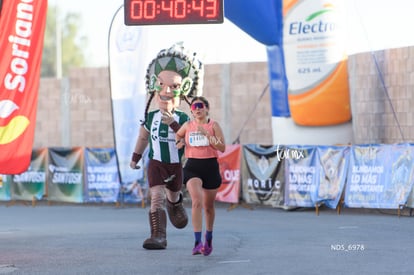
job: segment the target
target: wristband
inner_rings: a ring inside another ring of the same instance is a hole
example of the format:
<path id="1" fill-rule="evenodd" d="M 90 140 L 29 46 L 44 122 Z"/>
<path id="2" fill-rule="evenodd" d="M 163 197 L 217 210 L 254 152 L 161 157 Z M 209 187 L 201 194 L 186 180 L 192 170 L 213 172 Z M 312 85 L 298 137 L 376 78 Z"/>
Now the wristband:
<path id="1" fill-rule="evenodd" d="M 141 159 L 142 155 L 143 154 L 138 154 L 134 152 L 133 151 L 132 157 L 132 161 L 136 162 L 136 163 Z"/>
<path id="2" fill-rule="evenodd" d="M 175 133 L 179 130 L 181 126 L 177 121 L 173 121 L 169 126 Z"/>

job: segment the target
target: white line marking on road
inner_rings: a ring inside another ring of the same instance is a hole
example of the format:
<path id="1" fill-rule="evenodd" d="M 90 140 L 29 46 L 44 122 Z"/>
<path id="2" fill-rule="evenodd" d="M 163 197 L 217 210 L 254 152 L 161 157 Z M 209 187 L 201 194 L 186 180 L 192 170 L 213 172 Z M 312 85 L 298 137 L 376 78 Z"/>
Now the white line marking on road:
<path id="1" fill-rule="evenodd" d="M 246 263 L 251 261 L 249 260 L 236 260 L 232 261 L 221 261 L 217 263 L 224 264 L 239 263 Z"/>
<path id="2" fill-rule="evenodd" d="M 357 229 L 360 227 L 356 226 L 340 226 L 339 229 Z"/>

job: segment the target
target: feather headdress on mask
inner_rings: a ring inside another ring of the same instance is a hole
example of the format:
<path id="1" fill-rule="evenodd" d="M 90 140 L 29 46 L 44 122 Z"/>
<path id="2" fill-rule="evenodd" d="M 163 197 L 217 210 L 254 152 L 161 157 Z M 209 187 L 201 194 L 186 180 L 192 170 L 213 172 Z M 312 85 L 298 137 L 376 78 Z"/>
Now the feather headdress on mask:
<path id="1" fill-rule="evenodd" d="M 185 50 L 182 41 L 171 46 L 170 48 L 161 50 L 157 55 L 155 59 L 152 60 L 147 69 L 146 78 L 146 90 L 150 94 L 157 90 L 156 86 L 158 75 L 161 71 L 173 71 L 181 75 L 182 81 L 179 93 L 175 96 L 184 96 L 189 97 L 200 96 L 202 95 L 203 77 L 203 64 L 197 59 L 196 54 Z"/>

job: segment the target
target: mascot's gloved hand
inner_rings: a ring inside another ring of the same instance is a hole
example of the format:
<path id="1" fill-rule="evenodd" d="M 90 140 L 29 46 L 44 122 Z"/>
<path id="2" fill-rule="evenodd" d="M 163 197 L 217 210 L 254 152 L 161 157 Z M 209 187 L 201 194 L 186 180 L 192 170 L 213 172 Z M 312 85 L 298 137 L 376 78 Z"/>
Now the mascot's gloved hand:
<path id="1" fill-rule="evenodd" d="M 164 124 L 170 125 L 168 126 L 176 133 L 180 127 L 181 127 L 179 123 L 175 121 L 172 113 L 168 111 L 162 111 L 162 113 L 161 122 Z"/>
<path id="2" fill-rule="evenodd" d="M 138 154 L 134 152 L 133 152 L 130 164 L 130 168 L 134 169 L 138 169 L 141 167 L 137 165 L 139 161 L 142 157 L 142 154 Z"/>
<path id="3" fill-rule="evenodd" d="M 170 125 L 175 122 L 173 115 L 168 111 L 162 111 L 161 123 L 162 122 L 164 124 Z"/>

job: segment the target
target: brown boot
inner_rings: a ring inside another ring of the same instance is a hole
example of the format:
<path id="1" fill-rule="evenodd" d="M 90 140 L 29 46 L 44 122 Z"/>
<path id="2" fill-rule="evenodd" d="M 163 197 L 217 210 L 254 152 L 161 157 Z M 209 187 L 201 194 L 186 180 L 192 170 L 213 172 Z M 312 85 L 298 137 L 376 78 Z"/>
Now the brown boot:
<path id="1" fill-rule="evenodd" d="M 159 208 L 153 213 L 149 212 L 149 219 L 151 230 L 151 237 L 145 240 L 143 244 L 143 248 L 148 249 L 164 249 L 167 247 L 166 232 L 166 214 L 165 210 Z"/>
<path id="2" fill-rule="evenodd" d="M 179 201 L 175 203 L 170 202 L 167 198 L 166 201 L 166 206 L 170 221 L 175 227 L 180 229 L 185 227 L 187 225 L 188 221 L 188 217 L 182 203 L 183 199 L 183 196 L 181 192 L 179 196 Z"/>

